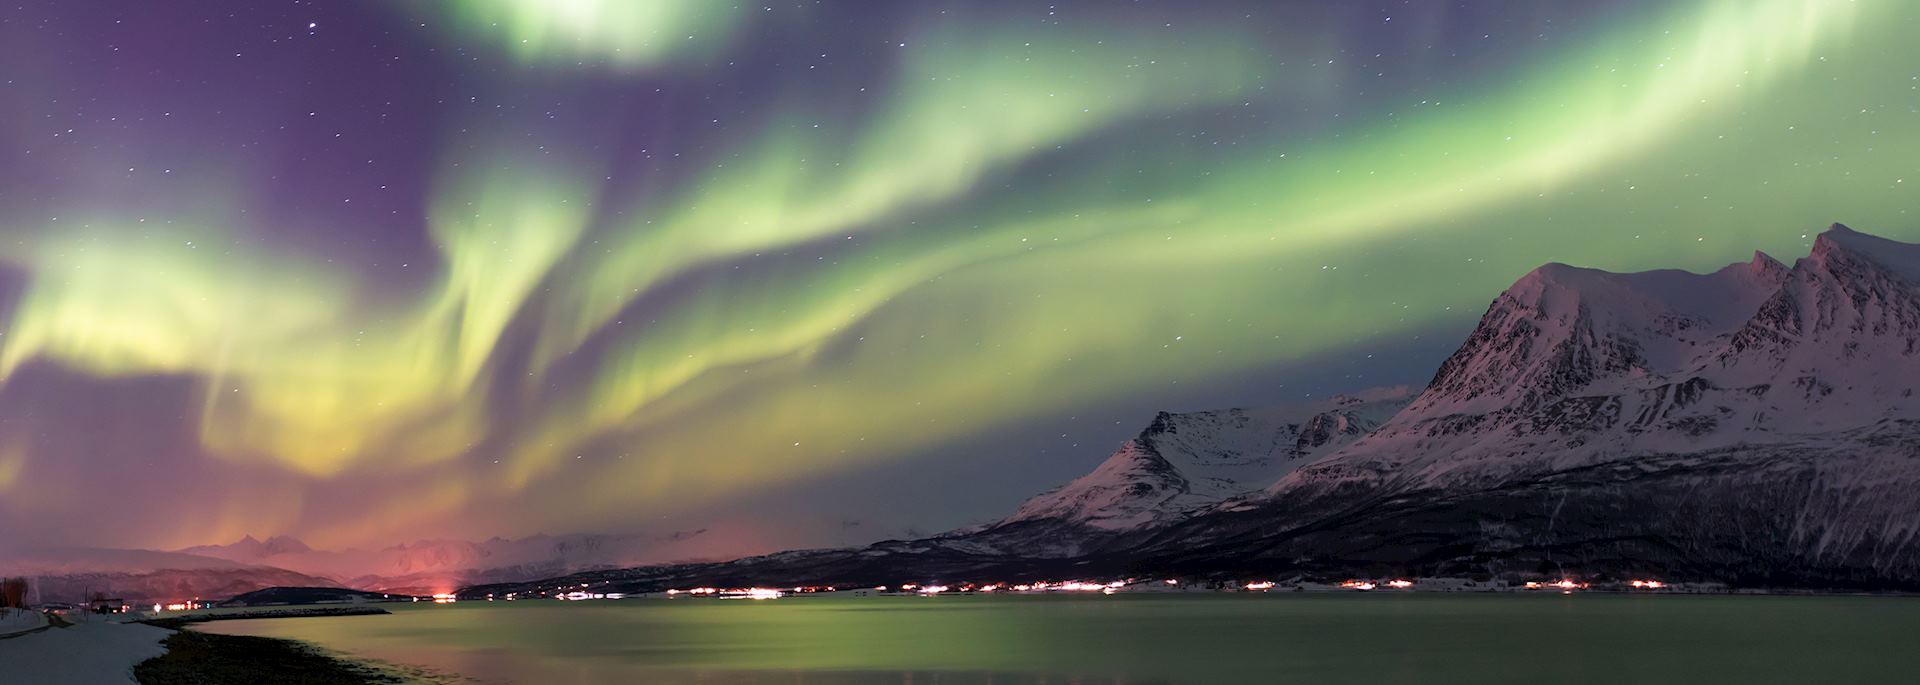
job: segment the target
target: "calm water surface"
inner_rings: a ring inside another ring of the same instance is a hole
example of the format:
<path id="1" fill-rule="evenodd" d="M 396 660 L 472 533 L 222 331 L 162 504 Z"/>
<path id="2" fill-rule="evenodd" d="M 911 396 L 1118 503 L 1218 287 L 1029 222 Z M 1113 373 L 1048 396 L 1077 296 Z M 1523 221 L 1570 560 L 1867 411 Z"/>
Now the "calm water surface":
<path id="1" fill-rule="evenodd" d="M 432 670 L 464 681 L 490 683 L 830 683 L 996 684 L 1219 683 L 1485 683 L 1512 682 L 1622 683 L 1827 683 L 1920 682 L 1920 598 L 1555 595 L 1274 595 L 964 597 L 580 602 L 537 601 L 398 606 L 390 616 L 247 620 L 204 624 L 200 631 L 302 639 L 344 654 Z"/>

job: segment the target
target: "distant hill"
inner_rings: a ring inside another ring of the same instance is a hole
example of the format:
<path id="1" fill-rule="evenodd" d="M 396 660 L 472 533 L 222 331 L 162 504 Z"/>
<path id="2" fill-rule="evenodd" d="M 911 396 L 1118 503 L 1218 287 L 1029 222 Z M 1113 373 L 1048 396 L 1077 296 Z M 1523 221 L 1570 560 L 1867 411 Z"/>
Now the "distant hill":
<path id="1" fill-rule="evenodd" d="M 517 539 L 493 538 L 482 541 L 431 539 L 377 549 L 324 550 L 312 548 L 294 537 L 276 536 L 263 541 L 249 536 L 230 544 L 189 547 L 179 552 L 246 564 L 279 567 L 330 580 L 316 585 L 349 587 L 371 591 L 429 595 L 476 583 L 516 582 L 588 570 L 628 567 L 641 564 L 714 557 L 714 549 L 725 542 L 704 529 L 657 535 L 578 534 L 560 535 L 536 535 Z"/>
<path id="2" fill-rule="evenodd" d="M 410 601 L 416 598 L 410 595 L 381 593 L 334 587 L 270 587 L 237 595 L 222 603 L 222 606 L 258 606 L 388 602 L 393 601 Z"/>
<path id="3" fill-rule="evenodd" d="M 54 547 L 0 550 L 0 576 L 24 576 L 30 580 L 29 600 L 39 602 L 80 602 L 97 593 L 138 603 L 182 601 L 193 599 L 219 599 L 267 587 L 283 585 L 331 585 L 322 578 L 277 568 L 185 553 L 116 549 Z"/>
<path id="4" fill-rule="evenodd" d="M 77 601 L 100 591 L 137 602 L 166 602 L 193 599 L 221 599 L 271 587 L 350 588 L 359 591 L 426 596 L 480 583 L 521 582 L 577 572 L 683 560 L 729 558 L 718 551 L 731 548 L 727 532 L 704 529 L 663 534 L 593 534 L 537 535 L 516 539 L 494 538 L 482 541 L 425 540 L 373 550 L 318 550 L 293 537 L 277 536 L 263 540 L 247 536 L 231 544 L 195 546 L 176 551 L 59 547 L 24 550 L 0 548 L 0 575 L 28 575 L 44 601 Z"/>

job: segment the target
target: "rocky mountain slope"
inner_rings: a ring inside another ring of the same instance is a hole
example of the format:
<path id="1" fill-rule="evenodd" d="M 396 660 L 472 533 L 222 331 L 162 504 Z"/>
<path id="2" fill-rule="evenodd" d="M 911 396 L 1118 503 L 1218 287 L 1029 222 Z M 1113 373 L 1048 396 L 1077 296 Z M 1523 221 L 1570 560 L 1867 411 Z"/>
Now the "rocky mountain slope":
<path id="1" fill-rule="evenodd" d="M 1018 554 L 1059 557 L 1082 553 L 1112 538 L 1170 524 L 1236 496 L 1249 494 L 1302 466 L 1373 431 L 1407 403 L 1410 394 L 1404 389 L 1390 389 L 1303 406 L 1158 414 L 1148 426 L 1088 474 L 1061 487 L 1029 499 L 1011 515 L 995 523 L 942 536 L 945 542 Z"/>

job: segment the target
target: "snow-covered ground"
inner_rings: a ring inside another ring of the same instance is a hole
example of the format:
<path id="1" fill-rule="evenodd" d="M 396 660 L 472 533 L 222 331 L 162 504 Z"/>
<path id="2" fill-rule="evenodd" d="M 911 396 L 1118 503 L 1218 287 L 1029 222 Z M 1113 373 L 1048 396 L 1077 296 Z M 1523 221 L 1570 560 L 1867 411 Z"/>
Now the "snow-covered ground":
<path id="1" fill-rule="evenodd" d="M 7 608 L 0 608 L 0 638 L 6 637 L 35 630 L 47 624 L 44 615 L 38 612 Z"/>
<path id="2" fill-rule="evenodd" d="M 76 624 L 70 627 L 52 629 L 0 641 L 0 681 L 52 685 L 71 684 L 133 683 L 132 669 L 138 663 L 162 654 L 167 650 L 160 644 L 172 631 L 141 624 L 97 621 Z"/>

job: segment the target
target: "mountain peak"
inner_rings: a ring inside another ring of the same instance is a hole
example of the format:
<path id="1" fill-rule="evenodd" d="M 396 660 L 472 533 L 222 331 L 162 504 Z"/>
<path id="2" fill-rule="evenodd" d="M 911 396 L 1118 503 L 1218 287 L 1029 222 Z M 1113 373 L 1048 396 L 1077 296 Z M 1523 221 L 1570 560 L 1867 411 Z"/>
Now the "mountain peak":
<path id="1" fill-rule="evenodd" d="M 310 547 L 300 540 L 290 536 L 280 535 L 271 537 L 264 542 L 264 551 L 268 554 L 298 553 L 311 551 Z"/>
<path id="2" fill-rule="evenodd" d="M 1618 273 L 1551 262 L 1528 273 L 1496 299 L 1465 344 L 1444 363 L 1414 406 L 1424 412 L 1479 414 L 1503 407 L 1527 410 L 1564 399 L 1596 380 L 1636 378 L 1654 369 L 1676 367 L 1691 359 L 1702 345 L 1745 324 L 1787 277 L 1788 268 L 1761 252 L 1747 262 L 1737 262 L 1707 274 L 1671 269 Z"/>
<path id="3" fill-rule="evenodd" d="M 1449 358 L 1412 408 L 1388 425 L 1404 442 L 1443 438 L 1471 446 L 1493 434 L 1560 443 L 1555 459 L 1573 459 L 1573 446 L 1597 452 L 1630 444 L 1662 449 L 1747 439 L 1770 432 L 1829 431 L 1907 415 L 1908 379 L 1919 369 L 1912 340 L 1920 319 L 1920 246 L 1864 234 L 1838 224 L 1820 236 L 1812 253 L 1789 269 L 1762 253 L 1707 275 L 1667 269 L 1622 275 L 1552 264 L 1538 269 L 1497 300 L 1466 343 Z"/>
<path id="4" fill-rule="evenodd" d="M 1901 242 L 1855 231 L 1841 224 L 1834 224 L 1831 228 L 1818 236 L 1809 259 L 1830 268 L 1852 259 L 1862 260 L 1884 268 L 1905 280 L 1920 284 L 1920 245 Z"/>
<path id="5" fill-rule="evenodd" d="M 1871 238 L 1871 237 L 1853 230 L 1842 224 L 1836 223 L 1816 236 L 1812 256 L 1817 256 L 1837 250 L 1847 251 L 1857 247 L 1861 238 Z"/>
<path id="6" fill-rule="evenodd" d="M 1406 388 L 1372 390 L 1358 398 L 1345 398 L 1297 406 L 1181 413 L 1159 412 L 1146 429 L 1123 445 L 1090 473 L 1062 487 L 1031 498 L 1000 524 L 1047 521 L 1106 531 L 1133 529 L 1177 519 L 1189 512 L 1267 486 L 1298 467 L 1373 430 L 1408 402 Z"/>

